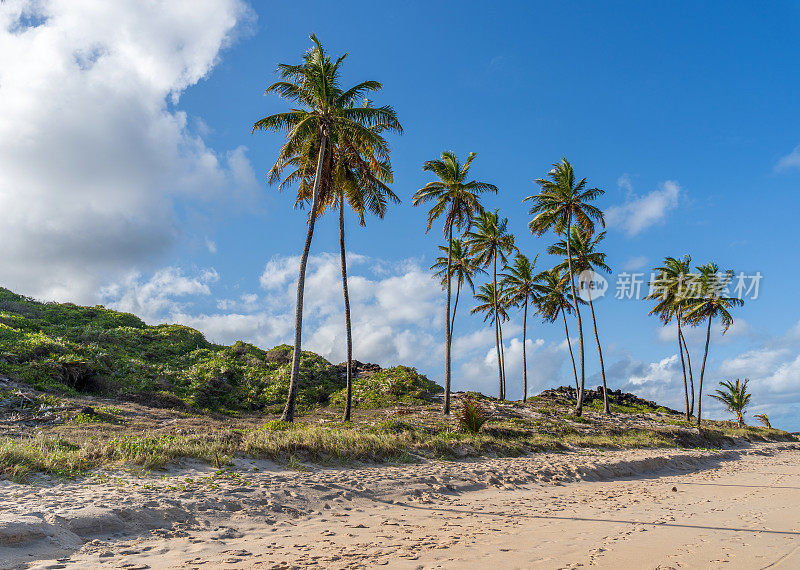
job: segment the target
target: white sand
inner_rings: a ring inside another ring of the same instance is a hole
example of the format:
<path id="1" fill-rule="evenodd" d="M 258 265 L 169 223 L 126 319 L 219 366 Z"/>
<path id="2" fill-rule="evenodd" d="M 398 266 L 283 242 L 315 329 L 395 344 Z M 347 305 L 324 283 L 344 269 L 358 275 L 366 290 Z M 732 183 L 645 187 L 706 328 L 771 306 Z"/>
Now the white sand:
<path id="1" fill-rule="evenodd" d="M 727 451 L 648 450 L 539 454 L 523 458 L 348 469 L 313 469 L 309 472 L 287 471 L 265 462 L 241 461 L 230 474 L 212 477 L 213 469 L 197 466 L 161 476 L 139 477 L 126 476 L 99 482 L 41 482 L 34 486 L 0 482 L 0 568 L 291 568 L 312 565 L 322 568 L 570 568 L 589 565 L 601 568 L 800 568 L 800 444 L 764 444 Z"/>

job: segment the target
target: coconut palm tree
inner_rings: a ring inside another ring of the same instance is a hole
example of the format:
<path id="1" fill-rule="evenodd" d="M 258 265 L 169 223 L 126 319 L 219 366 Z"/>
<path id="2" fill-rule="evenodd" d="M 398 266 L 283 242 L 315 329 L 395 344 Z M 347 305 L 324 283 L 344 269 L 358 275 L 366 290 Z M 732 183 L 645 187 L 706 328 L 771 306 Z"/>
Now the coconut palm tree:
<path id="1" fill-rule="evenodd" d="M 678 345 L 681 361 L 685 392 L 687 422 L 691 420 L 694 403 L 694 390 L 690 356 L 688 350 L 682 330 L 688 290 L 687 282 L 692 257 L 686 255 L 681 258 L 665 257 L 663 266 L 654 268 L 654 272 L 657 276 L 655 282 L 651 283 L 651 293 L 644 299 L 656 301 L 656 305 L 650 310 L 649 314 L 658 316 L 665 326 L 674 318 L 677 324 Z M 688 364 L 689 378 L 687 383 L 687 360 Z"/>
<path id="2" fill-rule="evenodd" d="M 697 401 L 697 426 L 701 426 L 701 411 L 703 383 L 710 339 L 711 326 L 713 318 L 719 318 L 721 322 L 723 335 L 734 321 L 729 311 L 733 307 L 744 304 L 742 299 L 722 296 L 733 276 L 733 270 L 728 270 L 724 273 L 720 273 L 717 263 L 708 263 L 696 268 L 699 272 L 698 285 L 699 290 L 696 295 L 688 299 L 686 311 L 684 316 L 686 321 L 696 325 L 707 320 L 707 331 L 704 354 L 701 370 Z"/>
<path id="3" fill-rule="evenodd" d="M 369 212 L 382 219 L 386 213 L 388 203 L 399 203 L 401 199 L 386 185 L 393 182 L 393 176 L 388 145 L 382 137 L 384 131 L 402 132 L 398 125 L 377 124 L 369 128 L 381 137 L 377 147 L 373 145 L 364 146 L 360 139 L 351 139 L 347 132 L 335 133 L 337 137 L 331 137 L 330 147 L 319 191 L 317 215 L 321 216 L 329 209 L 339 209 L 339 235 L 346 336 L 346 395 L 343 421 L 350 421 L 352 406 L 352 333 L 346 259 L 344 209 L 345 201 L 357 215 L 362 226 L 366 225 L 365 213 Z M 297 180 L 299 186 L 298 201 L 311 201 L 313 184 L 303 167 L 316 152 L 312 143 L 303 155 L 296 156 L 297 169 L 283 180 L 285 184 L 287 180 Z"/>
<path id="4" fill-rule="evenodd" d="M 497 210 L 492 212 L 483 211 L 473 223 L 474 229 L 468 232 L 467 238 L 470 254 L 474 256 L 478 264 L 484 267 L 492 266 L 493 286 L 494 290 L 499 290 L 497 277 L 498 273 L 498 260 L 505 266 L 508 260 L 508 255 L 516 250 L 514 236 L 507 231 L 508 218 L 500 218 Z M 495 316 L 494 321 L 496 330 L 501 399 L 505 397 L 505 375 L 501 323 L 498 317 L 499 306 L 495 308 Z M 500 299 L 498 295 L 495 300 L 499 305 Z"/>
<path id="5" fill-rule="evenodd" d="M 471 314 L 480 313 L 484 313 L 484 322 L 490 320 L 495 326 L 497 353 L 499 364 L 500 376 L 499 399 L 505 399 L 505 389 L 503 371 L 503 356 L 501 347 L 502 341 L 502 329 L 501 324 L 509 319 L 506 300 L 503 290 L 493 282 L 482 285 L 474 296 L 475 300 L 479 303 L 470 311 Z"/>
<path id="6" fill-rule="evenodd" d="M 766 428 L 771 430 L 771 425 L 770 420 L 767 414 L 761 413 L 763 414 L 757 414 L 753 416 Z"/>
<path id="7" fill-rule="evenodd" d="M 444 151 L 439 160 L 429 160 L 424 163 L 423 170 L 435 174 L 439 179 L 430 182 L 414 194 L 412 204 L 416 206 L 428 202 L 435 202 L 428 214 L 426 233 L 435 221 L 444 213 L 444 232 L 449 247 L 453 240 L 453 228 L 462 233 L 468 229 L 474 217 L 480 213 L 483 209 L 480 203 L 479 195 L 485 192 L 497 192 L 497 187 L 491 184 L 474 180 L 468 180 L 469 170 L 477 153 L 470 153 L 463 165 L 451 151 Z M 446 365 L 444 414 L 449 415 L 450 411 L 451 361 L 451 305 L 450 266 L 452 262 L 452 251 L 448 251 L 448 268 L 446 274 L 448 281 L 446 289 Z"/>
<path id="8" fill-rule="evenodd" d="M 535 217 L 529 223 L 529 231 L 539 236 L 552 229 L 558 234 L 570 236 L 573 222 L 590 234 L 594 233 L 594 222 L 598 221 L 604 226 L 604 218 L 601 210 L 589 202 L 601 195 L 605 192 L 599 188 L 586 189 L 586 178 L 576 180 L 572 166 L 565 158 L 559 163 L 555 163 L 546 178 L 535 180 L 541 189 L 539 193 L 525 198 L 523 202 L 530 200 L 533 204 L 529 213 Z M 585 366 L 582 322 L 575 289 L 570 240 L 566 240 L 567 250 L 568 272 L 571 289 L 573 307 L 576 311 L 580 349 L 580 381 L 578 397 L 575 414 L 582 415 L 583 395 L 585 383 Z"/>
<path id="9" fill-rule="evenodd" d="M 561 315 L 565 329 L 565 336 L 572 364 L 576 389 L 576 395 L 580 394 L 577 369 L 570 339 L 566 315 L 575 309 L 569 300 L 565 290 L 567 281 L 557 267 L 543 272 L 536 275 L 535 280 L 537 285 L 538 295 L 535 299 L 538 314 L 542 317 L 545 322 L 554 323 Z M 583 302 L 580 298 L 578 302 Z"/>
<path id="10" fill-rule="evenodd" d="M 604 239 L 606 232 L 600 232 L 593 239 L 592 235 L 578 227 L 573 226 L 570 236 L 570 247 L 573 259 L 572 268 L 581 278 L 596 273 L 600 270 L 611 274 L 611 269 L 605 262 L 606 254 L 597 250 L 598 244 Z M 598 353 L 603 387 L 604 411 L 607 415 L 610 415 L 607 386 L 601 345 L 597 328 L 595 312 L 593 307 L 592 290 L 595 283 L 587 283 L 586 289 Z M 569 270 L 568 254 L 566 240 L 562 240 L 548 248 L 548 254 L 565 257 L 565 261 L 559 266 L 560 270 L 565 271 Z"/>
<path id="11" fill-rule="evenodd" d="M 535 276 L 533 272 L 538 256 L 531 262 L 525 255 L 518 253 L 514 259 L 513 265 L 507 267 L 507 272 L 502 275 L 502 287 L 506 291 L 507 301 L 511 306 L 523 307 L 523 404 L 527 399 L 528 384 L 527 377 L 527 358 L 526 354 L 527 322 L 528 307 L 531 302 L 535 303 L 541 289 L 535 280 Z"/>
<path id="12" fill-rule="evenodd" d="M 317 153 L 311 191 L 311 207 L 306 238 L 300 264 L 296 301 L 294 346 L 289 389 L 282 419 L 293 422 L 294 417 L 300 365 L 305 274 L 319 203 L 319 192 L 326 160 L 330 160 L 330 144 L 345 134 L 363 148 L 370 148 L 378 155 L 384 142 L 380 134 L 370 127 L 383 124 L 392 129 L 401 130 L 394 111 L 390 106 L 378 107 L 355 107 L 354 102 L 365 94 L 383 87 L 376 81 L 364 81 L 344 91 L 340 85 L 340 68 L 347 54 L 342 55 L 334 61 L 328 56 L 318 38 L 312 34 L 313 47 L 304 55 L 301 64 L 280 64 L 277 69 L 281 80 L 269 86 L 265 93 L 274 93 L 298 106 L 289 111 L 264 117 L 253 125 L 253 131 L 287 131 L 286 139 L 278 154 L 276 161 L 268 173 L 268 182 L 274 183 L 280 180 L 286 167 L 298 167 L 298 157 L 307 156 L 308 148 L 315 148 Z M 311 164 L 306 160 L 301 169 L 305 176 L 310 177 Z"/>
<path id="13" fill-rule="evenodd" d="M 749 379 L 746 379 L 740 383 L 740 379 L 736 379 L 735 383 L 730 381 L 723 381 L 719 383 L 723 390 L 717 389 L 715 394 L 711 396 L 724 404 L 728 410 L 736 416 L 738 427 L 744 427 L 744 412 L 749 403 L 752 395 L 746 391 Z M 767 424 L 769 423 L 767 418 Z"/>
<path id="14" fill-rule="evenodd" d="M 446 254 L 450 251 L 450 279 L 456 278 L 457 289 L 450 324 L 450 334 L 453 334 L 454 323 L 461 290 L 465 282 L 474 294 L 475 289 L 473 280 L 476 274 L 485 272 L 469 254 L 465 240 L 458 238 L 454 238 L 449 246 L 438 246 L 439 250 Z M 436 261 L 430 270 L 436 270 L 434 276 L 441 279 L 442 288 L 446 288 L 448 277 L 448 260 L 447 255 L 436 257 Z"/>

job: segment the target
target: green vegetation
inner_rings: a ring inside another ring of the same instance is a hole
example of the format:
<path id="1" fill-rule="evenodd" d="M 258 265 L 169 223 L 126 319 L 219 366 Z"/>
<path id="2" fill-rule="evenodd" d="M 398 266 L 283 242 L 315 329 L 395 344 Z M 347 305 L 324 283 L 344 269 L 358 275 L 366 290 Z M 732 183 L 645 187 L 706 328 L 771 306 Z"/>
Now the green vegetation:
<path id="1" fill-rule="evenodd" d="M 356 407 L 370 409 L 383 408 L 400 403 L 426 403 L 430 396 L 441 391 L 441 387 L 420 374 L 413 368 L 405 366 L 390 367 L 354 380 L 352 398 Z M 343 406 L 346 402 L 346 390 L 344 389 L 333 394 L 329 400 L 332 405 Z"/>
<path id="2" fill-rule="evenodd" d="M 292 348 L 283 344 L 266 351 L 241 341 L 227 347 L 209 343 L 199 331 L 180 325 L 149 326 L 133 315 L 99 307 L 83 307 L 70 304 L 42 303 L 0 288 L 0 374 L 25 382 L 38 390 L 74 395 L 85 392 L 121 397 L 152 405 L 213 411 L 278 411 L 288 395 Z M 408 367 L 395 367 L 356 381 L 356 405 L 379 407 L 395 402 L 419 402 L 427 395 L 439 391 L 438 386 Z M 338 405 L 344 381 L 331 363 L 312 352 L 303 352 L 300 361 L 298 405 L 304 411 L 330 402 L 332 395 Z M 88 416 L 74 421 L 90 422 L 94 419 Z"/>
<path id="3" fill-rule="evenodd" d="M 473 396 L 467 396 L 462 403 L 462 409 L 459 418 L 459 425 L 464 431 L 473 435 L 477 434 L 488 419 L 483 408 Z"/>
<path id="4" fill-rule="evenodd" d="M 744 412 L 750 402 L 751 394 L 747 392 L 748 378 L 741 382 L 737 378 L 735 382 L 725 381 L 720 382 L 721 389 L 716 389 L 716 393 L 710 396 L 725 404 L 727 410 L 735 415 L 737 419 L 737 423 L 740 428 L 744 426 Z"/>

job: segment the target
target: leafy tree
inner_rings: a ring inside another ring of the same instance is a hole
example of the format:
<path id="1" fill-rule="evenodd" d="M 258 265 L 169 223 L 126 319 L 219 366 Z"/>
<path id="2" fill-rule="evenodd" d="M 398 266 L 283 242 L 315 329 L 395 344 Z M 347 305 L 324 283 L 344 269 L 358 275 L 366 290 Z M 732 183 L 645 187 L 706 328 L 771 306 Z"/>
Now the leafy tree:
<path id="1" fill-rule="evenodd" d="M 737 378 L 735 382 L 725 381 L 720 382 L 721 389 L 716 389 L 716 393 L 711 396 L 724 404 L 729 412 L 733 413 L 737 419 L 737 423 L 740 428 L 744 427 L 744 412 L 749 403 L 751 398 L 751 394 L 747 392 L 748 378 L 741 382 Z M 769 424 L 768 418 L 766 424 Z"/>
<path id="2" fill-rule="evenodd" d="M 476 156 L 474 152 L 469 154 L 467 159 L 462 165 L 453 152 L 444 151 L 439 160 L 429 160 L 424 163 L 423 170 L 435 174 L 439 179 L 430 182 L 414 194 L 412 204 L 416 206 L 428 202 L 435 202 L 428 214 L 426 233 L 435 221 L 444 213 L 444 232 L 449 247 L 453 240 L 453 228 L 463 233 L 471 225 L 473 218 L 484 210 L 480 203 L 479 195 L 485 192 L 497 192 L 497 187 L 491 184 L 474 180 L 467 181 L 471 164 Z M 448 279 L 446 290 L 446 365 L 444 414 L 449 415 L 450 411 L 451 363 L 451 288 L 450 283 L 452 251 L 448 251 L 448 268 L 445 274 Z"/>
<path id="3" fill-rule="evenodd" d="M 450 334 L 452 335 L 460 292 L 466 282 L 474 294 L 474 276 L 479 273 L 485 273 L 484 269 L 480 267 L 470 255 L 465 240 L 458 238 L 454 238 L 449 246 L 438 246 L 439 250 L 445 253 L 450 253 L 450 271 L 448 275 L 448 256 L 437 257 L 435 262 L 431 269 L 436 271 L 434 276 L 441 279 L 442 287 L 446 289 L 449 275 L 451 281 L 455 277 L 457 288 L 450 324 Z"/>
<path id="4" fill-rule="evenodd" d="M 328 56 L 318 38 L 312 34 L 313 47 L 305 53 L 301 64 L 280 64 L 277 69 L 281 80 L 269 86 L 265 93 L 274 93 L 298 106 L 289 111 L 264 117 L 253 125 L 253 131 L 287 131 L 286 139 L 268 175 L 270 184 L 279 181 L 287 167 L 301 168 L 300 178 L 311 176 L 312 162 L 299 158 L 308 156 L 308 149 L 315 148 L 317 154 L 311 190 L 311 209 L 308 221 L 308 228 L 301 260 L 297 287 L 294 346 L 289 391 L 282 419 L 293 422 L 298 385 L 301 349 L 305 273 L 316 219 L 318 214 L 320 191 L 326 160 L 330 160 L 330 147 L 340 140 L 358 141 L 359 148 L 370 148 L 379 155 L 383 139 L 374 127 L 379 124 L 398 131 L 400 127 L 394 111 L 390 106 L 378 107 L 355 107 L 354 102 L 365 94 L 383 87 L 376 81 L 364 81 L 344 91 L 340 85 L 340 68 L 347 55 L 342 55 L 334 61 Z M 302 205 L 302 196 L 297 200 Z"/>
<path id="5" fill-rule="evenodd" d="M 484 314 L 484 323 L 488 320 L 495 326 L 497 354 L 499 365 L 499 376 L 500 380 L 499 397 L 505 399 L 505 390 L 503 370 L 502 329 L 502 323 L 510 319 L 506 310 L 507 306 L 506 299 L 502 290 L 500 287 L 496 287 L 494 283 L 486 283 L 480 287 L 474 297 L 478 304 L 470 310 L 471 314 L 480 313 Z"/>
<path id="6" fill-rule="evenodd" d="M 508 260 L 507 256 L 516 250 L 514 236 L 507 231 L 508 218 L 500 218 L 497 210 L 491 212 L 483 211 L 474 222 L 473 229 L 467 235 L 470 253 L 475 257 L 478 264 L 484 267 L 492 266 L 493 289 L 499 291 L 498 280 L 498 260 L 505 266 Z M 500 384 L 500 398 L 505 399 L 505 370 L 504 366 L 501 321 L 498 317 L 501 301 L 500 296 L 495 296 L 495 315 L 494 322 L 496 329 L 497 351 L 498 357 Z"/>
<path id="7" fill-rule="evenodd" d="M 717 263 L 709 263 L 696 268 L 699 272 L 697 283 L 693 284 L 698 291 L 687 300 L 687 308 L 684 316 L 687 322 L 697 325 L 707 320 L 707 331 L 704 354 L 702 363 L 697 403 L 697 426 L 701 426 L 701 411 L 703 383 L 709 345 L 712 320 L 717 317 L 721 322 L 723 335 L 734 321 L 729 311 L 732 307 L 744 304 L 741 299 L 722 296 L 733 276 L 732 269 L 720 274 Z"/>
<path id="8" fill-rule="evenodd" d="M 611 274 L 611 269 L 606 263 L 606 254 L 597 250 L 598 244 L 604 239 L 606 232 L 600 232 L 593 239 L 592 235 L 578 227 L 573 226 L 570 236 L 570 248 L 573 259 L 572 270 L 579 275 L 579 279 L 583 279 L 588 275 L 592 275 L 600 270 Z M 597 328 L 596 317 L 593 305 L 592 293 L 593 283 L 587 283 L 586 288 L 598 353 L 603 387 L 604 412 L 610 415 L 607 387 L 602 350 Z M 566 240 L 562 240 L 547 249 L 549 254 L 561 256 L 567 258 L 568 254 Z M 558 266 L 561 271 L 567 271 L 570 263 L 566 260 Z"/>
<path id="9" fill-rule="evenodd" d="M 507 267 L 507 272 L 502 275 L 502 287 L 506 291 L 507 301 L 511 306 L 523 307 L 523 403 L 527 400 L 528 383 L 527 378 L 527 361 L 526 348 L 528 304 L 535 301 L 540 291 L 533 272 L 538 255 L 532 262 L 525 255 L 518 253 L 515 257 L 513 265 Z"/>
<path id="10" fill-rule="evenodd" d="M 691 258 L 688 254 L 681 258 L 665 257 L 663 266 L 654 268 L 657 277 L 655 282 L 651 284 L 652 292 L 644 299 L 656 301 L 656 305 L 650 310 L 649 314 L 658 316 L 665 326 L 674 318 L 677 324 L 678 343 L 684 381 L 687 421 L 691 421 L 694 405 L 694 388 L 691 361 L 682 328 L 688 295 L 687 283 L 690 270 Z M 688 361 L 689 381 L 687 384 L 687 363 Z"/>
<path id="11" fill-rule="evenodd" d="M 535 300 L 537 312 L 545 322 L 554 323 L 561 315 L 565 329 L 565 336 L 573 368 L 576 390 L 576 395 L 580 396 L 580 389 L 576 365 L 569 334 L 566 314 L 573 311 L 574 307 L 569 300 L 565 290 L 567 280 L 562 275 L 557 267 L 540 273 L 535 278 L 539 293 Z"/>
<path id="12" fill-rule="evenodd" d="M 565 158 L 559 163 L 555 163 L 546 178 L 535 180 L 541 189 L 538 194 L 526 197 L 523 201 L 533 201 L 529 213 L 535 217 L 529 222 L 529 230 L 536 235 L 542 235 L 552 228 L 557 234 L 569 236 L 574 222 L 586 232 L 593 235 L 595 227 L 594 222 L 598 221 L 604 226 L 603 212 L 590 202 L 605 192 L 599 188 L 586 189 L 586 178 L 576 180 L 572 166 Z M 566 240 L 567 249 L 568 273 L 571 288 L 572 302 L 577 318 L 580 349 L 580 380 L 577 403 L 575 413 L 581 416 L 583 404 L 583 394 L 585 383 L 585 366 L 582 322 L 574 282 L 573 259 L 570 240 Z"/>

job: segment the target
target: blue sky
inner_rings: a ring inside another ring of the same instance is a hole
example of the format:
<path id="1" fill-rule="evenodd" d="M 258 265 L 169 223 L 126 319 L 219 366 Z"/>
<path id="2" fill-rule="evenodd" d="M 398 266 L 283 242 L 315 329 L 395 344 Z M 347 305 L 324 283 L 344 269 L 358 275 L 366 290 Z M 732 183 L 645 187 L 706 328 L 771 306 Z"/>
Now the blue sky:
<path id="1" fill-rule="evenodd" d="M 800 4 L 794 3 L 509 2 L 499 6 L 483 3 L 245 3 L 239 0 L 202 0 L 185 7 L 172 2 L 159 7 L 85 1 L 67 6 L 11 0 L 3 7 L 0 47 L 12 56 L 0 63 L 0 95 L 7 104 L 0 126 L 0 203 L 10 221 L 0 232 L 0 284 L 42 298 L 107 304 L 144 315 L 150 322 L 179 321 L 198 327 L 220 343 L 242 338 L 266 346 L 291 339 L 292 279 L 305 231 L 303 214 L 292 209 L 292 192 L 280 194 L 263 181 L 282 140 L 278 134 L 249 134 L 255 119 L 287 108 L 278 97 L 263 95 L 278 62 L 296 62 L 315 32 L 332 53 L 350 52 L 343 76 L 346 83 L 376 78 L 385 85 L 374 101 L 395 106 L 406 133 L 391 140 L 396 192 L 404 202 L 362 229 L 348 217 L 348 248 L 352 253 L 356 358 L 385 364 L 410 363 L 438 381 L 442 376 L 443 296 L 426 274 L 441 240 L 440 226 L 425 234 L 425 210 L 410 205 L 411 194 L 430 180 L 420 165 L 448 148 L 461 155 L 478 152 L 472 174 L 501 188 L 485 204 L 507 216 L 520 248 L 532 258 L 554 239 L 527 233 L 528 209 L 520 203 L 554 162 L 566 156 L 591 185 L 607 190 L 597 204 L 610 214 L 606 248 L 614 271 L 647 271 L 667 255 L 691 254 L 695 262 L 717 261 L 721 267 L 763 275 L 759 297 L 736 311 L 737 324 L 723 337 L 712 337 L 707 386 L 731 377 L 751 377 L 755 393 L 753 413 L 767 412 L 783 427 L 800 430 L 800 318 L 791 295 L 800 273 L 792 261 L 793 218 L 800 205 L 800 118 L 797 107 Z M 661 330 L 644 302 L 605 297 L 596 305 L 611 387 L 624 387 L 679 408 L 683 392 L 673 336 Z M 306 346 L 338 361 L 343 353 L 336 219 L 322 219 L 313 241 Z M 492 330 L 462 311 L 456 321 L 455 387 L 496 391 Z M 531 319 L 529 334 L 531 390 L 570 382 L 562 328 Z M 519 397 L 520 318 L 507 325 L 510 396 Z M 587 373 L 591 386 L 599 383 L 592 337 L 587 337 Z M 699 329 L 690 335 L 693 363 L 699 368 L 703 338 Z M 541 255 L 541 270 L 555 261 Z M 708 401 L 712 415 L 725 414 Z"/>

